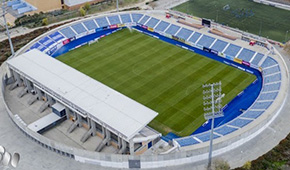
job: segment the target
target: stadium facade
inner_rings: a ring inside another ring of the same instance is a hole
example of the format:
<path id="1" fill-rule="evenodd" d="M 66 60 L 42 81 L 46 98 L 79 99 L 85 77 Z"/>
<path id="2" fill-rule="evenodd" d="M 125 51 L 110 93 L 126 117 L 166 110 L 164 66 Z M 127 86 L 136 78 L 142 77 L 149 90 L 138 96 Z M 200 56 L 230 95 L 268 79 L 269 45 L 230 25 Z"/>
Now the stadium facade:
<path id="1" fill-rule="evenodd" d="M 285 100 L 285 94 L 279 92 L 280 89 L 285 89 L 287 78 L 285 73 L 286 67 L 283 61 L 265 41 L 257 40 L 259 47 L 246 46 L 248 39 L 244 35 L 234 40 L 228 40 L 226 36 L 203 27 L 191 18 L 178 14 L 166 13 L 173 17 L 165 21 L 166 11 L 127 12 L 89 18 L 66 25 L 51 31 L 41 36 L 17 52 L 16 56 L 7 61 L 7 69 L 3 81 L 4 85 L 12 90 L 20 86 L 24 89 L 19 93 L 20 97 L 30 92 L 35 96 L 30 102 L 41 98 L 46 102 L 40 107 L 44 108 L 51 106 L 54 113 L 74 121 L 70 130 L 81 124 L 80 120 L 86 122 L 89 130 L 83 137 L 96 134 L 103 138 L 104 144 L 114 138 L 121 154 L 123 147 L 129 147 L 130 153 L 134 156 L 134 141 L 140 143 L 148 149 L 159 140 L 160 134 L 146 126 L 157 114 L 157 113 L 111 89 L 110 89 L 48 56 L 54 57 L 95 40 L 109 34 L 108 30 L 117 31 L 116 29 L 124 27 L 134 27 L 138 30 L 150 36 L 161 39 L 165 39 L 182 48 L 205 54 L 215 55 L 217 60 L 250 73 L 254 69 L 260 71 L 262 76 L 262 89 L 259 95 L 246 111 L 216 128 L 215 135 L 215 149 L 221 153 L 247 142 L 248 136 L 259 135 L 258 131 L 272 121 L 278 111 Z M 126 168 L 152 168 L 170 166 L 192 162 L 206 158 L 208 142 L 208 131 L 183 138 L 174 139 L 172 147 L 162 155 L 135 157 L 131 157 L 111 154 L 109 159 L 102 157 L 100 153 L 79 152 L 69 147 L 55 144 L 51 145 L 51 141 L 38 136 L 33 129 L 18 122 L 20 118 L 16 118 L 10 111 L 10 115 L 18 127 L 31 137 L 43 143 L 50 148 L 55 149 L 81 162 L 97 163 L 106 166 Z M 94 88 L 101 88 L 103 98 L 88 86 L 78 87 L 79 79 L 95 84 Z M 118 102 L 123 101 L 131 107 L 125 108 L 115 106 Z M 92 99 L 88 101 L 82 100 L 78 95 Z M 180 19 L 190 22 L 181 24 Z M 112 100 L 119 99 L 118 101 L 110 102 L 110 95 Z M 147 132 L 142 137 L 142 131 Z M 127 124 L 134 125 L 128 128 Z M 88 40 L 83 38 L 91 36 Z M 68 44 L 74 44 L 68 48 Z M 115 163 L 109 165 L 109 161 Z M 109 112 L 113 108 L 117 109 Z"/>

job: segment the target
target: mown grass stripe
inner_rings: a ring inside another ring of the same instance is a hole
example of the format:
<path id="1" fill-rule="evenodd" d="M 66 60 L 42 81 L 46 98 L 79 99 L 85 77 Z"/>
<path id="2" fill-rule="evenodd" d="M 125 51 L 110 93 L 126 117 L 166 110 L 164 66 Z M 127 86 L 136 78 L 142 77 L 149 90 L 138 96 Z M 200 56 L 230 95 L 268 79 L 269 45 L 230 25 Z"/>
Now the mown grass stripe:
<path id="1" fill-rule="evenodd" d="M 137 32 L 131 32 L 125 29 L 101 39 L 98 43 L 89 46 L 82 47 L 58 57 L 58 59 L 84 73 L 135 100 L 158 112 L 158 116 L 148 125 L 164 134 L 171 132 L 181 136 L 185 136 L 190 134 L 202 124 L 204 123 L 202 99 L 202 84 L 217 81 L 222 81 L 223 85 L 223 91 L 226 95 L 223 102 L 228 102 L 255 79 L 254 76 L 234 68 L 202 56 Z"/>

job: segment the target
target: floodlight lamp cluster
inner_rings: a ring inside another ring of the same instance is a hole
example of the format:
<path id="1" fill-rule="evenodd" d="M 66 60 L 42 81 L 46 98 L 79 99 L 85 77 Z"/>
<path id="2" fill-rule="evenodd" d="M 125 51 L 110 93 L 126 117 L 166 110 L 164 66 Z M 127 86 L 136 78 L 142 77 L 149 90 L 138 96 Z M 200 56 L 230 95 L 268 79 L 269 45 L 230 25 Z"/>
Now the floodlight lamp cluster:
<path id="1" fill-rule="evenodd" d="M 204 115 L 206 119 L 210 119 L 214 118 L 221 117 L 223 116 L 222 107 L 222 100 L 220 100 L 224 97 L 224 93 L 222 96 L 221 94 L 222 90 L 221 86 L 221 82 L 218 82 L 216 83 L 205 84 L 201 87 L 203 87 L 203 97 Z"/>
<path id="2" fill-rule="evenodd" d="M 11 154 L 7 151 L 6 151 L 5 147 L 4 147 L 0 145 L 0 168 L 2 164 L 5 167 L 10 166 L 14 168 L 16 168 L 18 165 L 20 158 L 20 154 L 18 153 L 13 153 L 12 157 Z"/>
<path id="3" fill-rule="evenodd" d="M 213 86 L 221 86 L 221 81 L 220 81 L 216 83 L 211 83 L 202 85 L 203 88 L 207 88 Z"/>

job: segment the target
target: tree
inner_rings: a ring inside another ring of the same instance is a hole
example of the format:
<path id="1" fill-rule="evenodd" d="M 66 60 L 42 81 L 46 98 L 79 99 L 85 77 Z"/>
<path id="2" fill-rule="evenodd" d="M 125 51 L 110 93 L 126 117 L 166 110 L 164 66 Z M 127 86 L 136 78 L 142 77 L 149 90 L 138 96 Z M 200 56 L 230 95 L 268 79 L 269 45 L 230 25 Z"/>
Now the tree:
<path id="1" fill-rule="evenodd" d="M 225 161 L 221 159 L 216 159 L 218 160 L 215 160 L 213 164 L 214 170 L 230 170 L 230 168 L 229 164 Z"/>
<path id="2" fill-rule="evenodd" d="M 123 5 L 124 4 L 124 0 L 119 0 L 119 5 Z"/>
<path id="3" fill-rule="evenodd" d="M 249 161 L 247 161 L 243 166 L 242 168 L 246 170 L 250 170 L 251 168 L 251 162 Z"/>
<path id="4" fill-rule="evenodd" d="M 285 44 L 284 49 L 290 56 L 290 41 L 289 41 Z"/>
<path id="5" fill-rule="evenodd" d="M 87 12 L 89 10 L 91 6 L 90 3 L 86 2 L 88 3 L 85 3 L 84 8 Z"/>
<path id="6" fill-rule="evenodd" d="M 157 4 L 154 2 L 152 2 L 149 4 L 152 8 L 153 9 L 157 7 Z"/>
<path id="7" fill-rule="evenodd" d="M 49 19 L 45 18 L 43 19 L 42 20 L 42 25 L 45 25 L 43 26 L 48 25 L 48 20 Z"/>
<path id="8" fill-rule="evenodd" d="M 80 16 L 85 16 L 86 14 L 86 10 L 82 7 L 81 6 L 79 10 Z"/>

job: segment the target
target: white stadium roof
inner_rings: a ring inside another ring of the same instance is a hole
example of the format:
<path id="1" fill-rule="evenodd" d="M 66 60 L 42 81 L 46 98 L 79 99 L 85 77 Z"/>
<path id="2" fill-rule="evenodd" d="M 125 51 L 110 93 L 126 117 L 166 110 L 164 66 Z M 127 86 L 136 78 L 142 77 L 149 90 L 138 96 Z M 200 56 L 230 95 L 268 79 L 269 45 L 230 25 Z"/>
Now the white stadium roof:
<path id="1" fill-rule="evenodd" d="M 126 141 L 130 140 L 152 120 L 158 115 L 158 113 L 135 101 L 101 83 L 55 59 L 37 50 L 33 50 L 7 61 L 9 67 L 19 70 L 21 75 L 26 75 L 28 79 L 32 80 L 32 82 L 36 82 L 52 91 L 62 98 L 69 101 L 89 114 L 87 116 L 100 123 L 110 130 L 121 134 Z"/>

